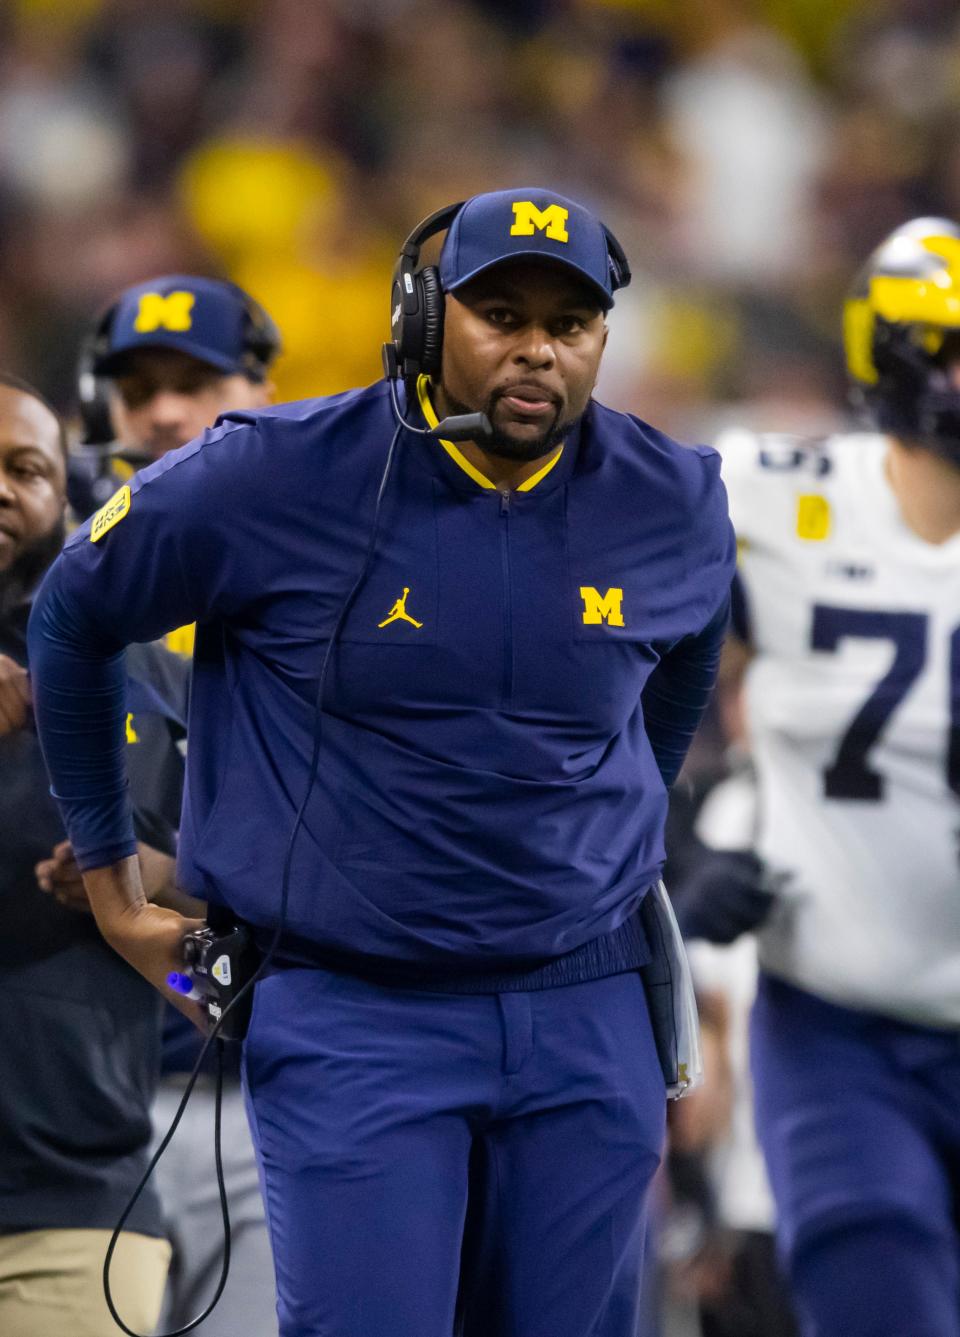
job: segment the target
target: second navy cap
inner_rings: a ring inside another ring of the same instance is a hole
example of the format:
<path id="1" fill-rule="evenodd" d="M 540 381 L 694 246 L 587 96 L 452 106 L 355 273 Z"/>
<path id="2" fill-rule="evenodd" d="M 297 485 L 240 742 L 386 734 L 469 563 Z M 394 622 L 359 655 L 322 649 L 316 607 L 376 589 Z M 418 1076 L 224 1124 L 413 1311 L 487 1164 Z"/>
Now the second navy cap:
<path id="1" fill-rule="evenodd" d="M 227 374 L 248 371 L 248 303 L 243 292 L 230 282 L 179 274 L 168 275 L 138 284 L 124 290 L 115 305 L 101 346 L 94 359 L 92 369 L 95 375 L 112 375 L 122 367 L 124 355 L 141 348 L 160 347 L 176 349 Z"/>

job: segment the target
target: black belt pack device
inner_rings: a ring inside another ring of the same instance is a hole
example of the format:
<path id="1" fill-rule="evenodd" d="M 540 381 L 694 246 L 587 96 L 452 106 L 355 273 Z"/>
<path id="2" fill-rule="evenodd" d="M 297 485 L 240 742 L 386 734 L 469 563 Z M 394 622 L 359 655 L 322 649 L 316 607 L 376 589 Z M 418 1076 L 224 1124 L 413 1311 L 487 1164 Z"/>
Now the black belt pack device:
<path id="1" fill-rule="evenodd" d="M 247 928 L 238 924 L 227 927 L 216 927 L 208 923 L 205 928 L 189 934 L 183 940 L 184 960 L 207 1014 L 208 1030 L 212 1030 L 253 975 L 261 957 Z M 254 990 L 250 989 L 229 1012 L 218 1033 L 226 1040 L 242 1040 L 246 1033 L 250 1017 Z"/>

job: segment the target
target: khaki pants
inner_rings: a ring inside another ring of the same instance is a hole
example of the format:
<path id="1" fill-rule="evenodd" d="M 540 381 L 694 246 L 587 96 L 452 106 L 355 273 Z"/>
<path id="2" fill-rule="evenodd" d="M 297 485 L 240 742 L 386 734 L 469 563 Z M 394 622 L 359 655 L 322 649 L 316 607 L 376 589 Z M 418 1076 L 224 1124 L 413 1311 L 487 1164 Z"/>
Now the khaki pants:
<path id="1" fill-rule="evenodd" d="M 107 1230 L 55 1229 L 0 1235 L 0 1334 L 4 1337 L 119 1337 L 120 1332 L 107 1309 L 102 1287 L 102 1268 L 111 1233 Z M 111 1264 L 110 1281 L 113 1303 L 125 1324 L 140 1334 L 151 1334 L 157 1324 L 170 1256 L 168 1241 L 127 1231 L 120 1236 Z"/>

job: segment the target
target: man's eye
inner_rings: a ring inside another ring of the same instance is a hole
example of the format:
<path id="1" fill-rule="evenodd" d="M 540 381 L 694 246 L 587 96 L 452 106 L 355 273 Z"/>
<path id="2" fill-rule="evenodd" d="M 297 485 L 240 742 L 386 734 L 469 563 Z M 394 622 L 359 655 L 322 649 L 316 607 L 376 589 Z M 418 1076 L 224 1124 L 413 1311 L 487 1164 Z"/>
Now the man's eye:
<path id="1" fill-rule="evenodd" d="M 562 335 L 576 333 L 582 330 L 585 326 L 585 322 L 581 316 L 569 315 L 560 318 L 556 323 L 557 332 Z"/>
<path id="2" fill-rule="evenodd" d="M 186 370 L 176 380 L 171 382 L 169 388 L 175 393 L 183 395 L 193 395 L 207 390 L 217 385 L 221 378 L 217 373 L 201 368 Z"/>
<path id="3" fill-rule="evenodd" d="M 139 385 L 120 385 L 118 387 L 121 398 L 126 408 L 130 410 L 136 409 L 148 401 L 152 393 L 150 387 Z"/>
<path id="4" fill-rule="evenodd" d="M 516 323 L 516 314 L 508 308 L 500 307 L 495 308 L 489 308 L 486 314 L 487 318 L 491 323 L 503 326 L 512 325 Z"/>

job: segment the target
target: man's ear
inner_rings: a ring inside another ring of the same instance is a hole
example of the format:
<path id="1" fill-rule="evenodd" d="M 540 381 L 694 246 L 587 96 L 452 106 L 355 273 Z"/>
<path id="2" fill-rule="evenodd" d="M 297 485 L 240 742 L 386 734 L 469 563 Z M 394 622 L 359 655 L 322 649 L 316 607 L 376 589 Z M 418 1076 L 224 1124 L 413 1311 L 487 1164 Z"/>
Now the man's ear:
<path id="1" fill-rule="evenodd" d="M 275 402 L 276 388 L 274 382 L 267 380 L 259 384 L 259 391 L 258 402 L 255 407 L 270 405 Z"/>

